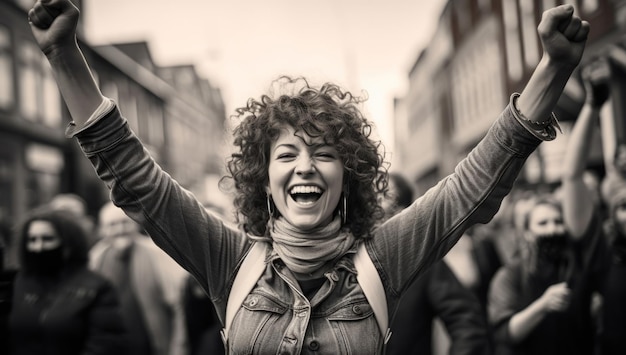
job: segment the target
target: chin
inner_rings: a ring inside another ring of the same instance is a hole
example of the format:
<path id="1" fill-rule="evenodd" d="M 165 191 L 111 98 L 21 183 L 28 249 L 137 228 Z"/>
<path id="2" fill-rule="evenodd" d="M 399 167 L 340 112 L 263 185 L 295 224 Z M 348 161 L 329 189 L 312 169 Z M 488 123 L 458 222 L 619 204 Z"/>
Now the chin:
<path id="1" fill-rule="evenodd" d="M 290 224 L 299 229 L 303 231 L 308 231 L 319 227 L 324 225 L 323 220 L 316 217 L 310 218 L 305 217 L 301 216 L 297 216 L 289 220 Z"/>

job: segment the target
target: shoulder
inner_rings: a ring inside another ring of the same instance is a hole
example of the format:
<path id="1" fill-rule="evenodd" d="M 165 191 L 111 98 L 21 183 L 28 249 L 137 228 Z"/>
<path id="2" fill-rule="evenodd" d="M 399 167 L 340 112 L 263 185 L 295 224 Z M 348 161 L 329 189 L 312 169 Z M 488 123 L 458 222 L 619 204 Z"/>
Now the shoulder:
<path id="1" fill-rule="evenodd" d="M 515 259 L 499 268 L 494 275 L 492 282 L 491 281 L 492 288 L 505 285 L 515 285 L 521 283 L 521 278 L 523 271 L 522 263 L 520 259 Z"/>
<path id="2" fill-rule="evenodd" d="M 102 275 L 85 267 L 84 268 L 80 268 L 74 271 L 68 278 L 69 279 L 68 286 L 72 288 L 80 288 L 91 289 L 97 291 L 102 291 L 113 288 L 113 286 L 109 280 Z"/>

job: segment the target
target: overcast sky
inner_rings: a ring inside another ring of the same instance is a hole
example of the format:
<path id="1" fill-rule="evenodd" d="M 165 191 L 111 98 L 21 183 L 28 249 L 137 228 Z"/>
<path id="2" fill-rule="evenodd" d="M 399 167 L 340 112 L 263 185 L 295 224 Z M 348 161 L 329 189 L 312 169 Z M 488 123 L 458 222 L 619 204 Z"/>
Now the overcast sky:
<path id="1" fill-rule="evenodd" d="M 376 123 L 380 136 L 389 149 L 393 143 L 390 123 L 392 117 L 394 96 L 402 95 L 406 89 L 408 72 L 420 52 L 431 38 L 445 0 L 325 0 L 309 1 L 287 0 L 169 0 L 84 0 L 83 14 L 87 38 L 94 45 L 118 42 L 146 40 L 157 65 L 195 64 L 200 74 L 222 89 L 228 115 L 232 114 L 235 107 L 243 105 L 249 97 L 256 97 L 266 92 L 270 82 L 281 74 L 305 76 L 314 83 L 334 82 L 356 93 L 366 90 L 370 98 L 365 107 L 366 115 Z"/>

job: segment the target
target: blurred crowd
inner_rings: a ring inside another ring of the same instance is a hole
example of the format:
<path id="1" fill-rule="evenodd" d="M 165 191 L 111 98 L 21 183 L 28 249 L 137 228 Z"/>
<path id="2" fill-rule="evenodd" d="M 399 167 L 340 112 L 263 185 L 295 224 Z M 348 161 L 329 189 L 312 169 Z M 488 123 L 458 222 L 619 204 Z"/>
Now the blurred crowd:
<path id="1" fill-rule="evenodd" d="M 388 354 L 586 354 L 601 355 L 626 354 L 626 283 L 621 282 L 626 276 L 626 142 L 617 146 L 602 174 L 586 169 L 593 127 L 597 125 L 602 107 L 612 98 L 606 78 L 611 74 L 600 57 L 581 72 L 587 98 L 570 134 L 561 183 L 554 185 L 515 186 L 492 221 L 469 230 L 446 257 L 413 283 L 391 325 L 393 333 L 387 349 Z M 77 195 L 61 194 L 48 203 L 32 210 L 24 220 L 0 226 L 0 247 L 12 245 L 18 256 L 19 268 L 2 269 L 0 301 L 2 321 L 0 352 L 12 354 L 71 354 L 75 353 L 153 355 L 219 354 L 224 352 L 220 336 L 220 321 L 204 291 L 192 277 L 152 242 L 140 227 L 112 203 L 104 204 L 95 218 L 86 214 L 86 202 Z M 388 192 L 380 198 L 389 219 L 416 200 L 411 184 L 401 174 L 391 173 Z M 448 340 L 445 348 L 436 340 L 437 326 L 444 330 Z"/>

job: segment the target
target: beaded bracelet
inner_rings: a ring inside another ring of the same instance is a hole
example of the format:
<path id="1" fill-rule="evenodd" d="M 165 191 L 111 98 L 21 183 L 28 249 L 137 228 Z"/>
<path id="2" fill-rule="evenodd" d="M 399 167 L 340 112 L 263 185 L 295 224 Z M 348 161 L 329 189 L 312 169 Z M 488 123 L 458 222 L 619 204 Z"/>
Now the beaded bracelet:
<path id="1" fill-rule="evenodd" d="M 554 113 L 550 114 L 549 118 L 543 121 L 532 121 L 525 117 L 517 107 L 517 98 L 521 95 L 518 93 L 512 93 L 510 100 L 510 104 L 514 117 L 531 133 L 537 138 L 544 141 L 552 140 L 556 138 L 556 132 L 555 127 L 563 134 L 562 130 Z"/>

